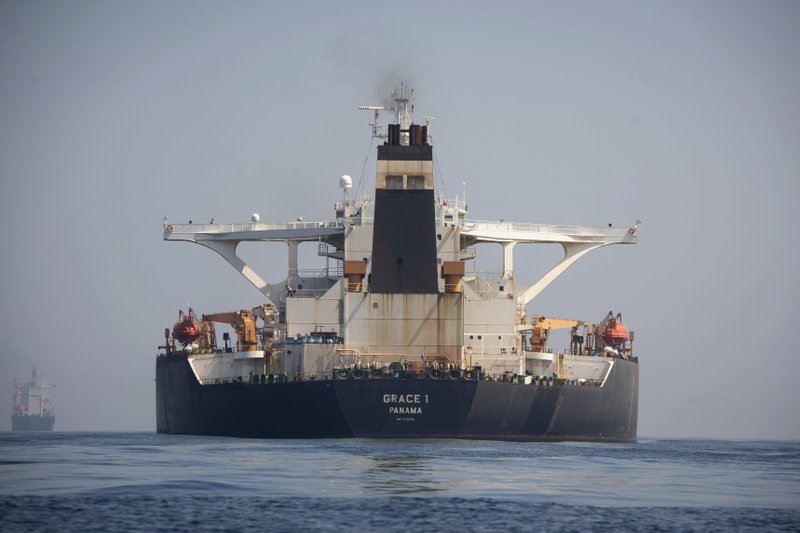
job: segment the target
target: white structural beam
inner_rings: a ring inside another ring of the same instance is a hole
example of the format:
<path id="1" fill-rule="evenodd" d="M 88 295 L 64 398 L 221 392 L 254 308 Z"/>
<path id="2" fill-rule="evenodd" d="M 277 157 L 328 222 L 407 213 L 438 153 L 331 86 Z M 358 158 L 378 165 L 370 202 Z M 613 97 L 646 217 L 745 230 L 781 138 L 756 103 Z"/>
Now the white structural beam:
<path id="1" fill-rule="evenodd" d="M 247 241 L 278 242 L 286 242 L 289 248 L 288 261 L 289 276 L 296 275 L 298 267 L 297 252 L 299 242 L 324 240 L 330 238 L 343 237 L 344 229 L 334 221 L 308 222 L 299 221 L 280 223 L 218 224 L 164 224 L 164 240 L 189 242 L 202 245 L 214 251 L 224 258 L 229 264 L 255 286 L 271 302 L 270 292 L 274 289 L 268 283 L 237 255 L 236 250 L 240 242 Z"/>
<path id="2" fill-rule="evenodd" d="M 236 254 L 236 249 L 239 243 L 235 241 L 201 241 L 196 242 L 216 252 L 220 255 L 249 281 L 270 301 L 269 293 L 270 287 L 268 283 L 262 278 Z"/>
<path id="3" fill-rule="evenodd" d="M 502 242 L 503 250 L 503 278 L 506 279 L 513 278 L 513 252 L 514 246 L 518 243 L 514 242 Z"/>
<path id="4" fill-rule="evenodd" d="M 524 243 L 557 243 L 562 245 L 565 253 L 561 261 L 557 264 L 532 286 L 518 295 L 518 303 L 525 306 L 576 261 L 592 250 L 611 244 L 635 244 L 638 239 L 638 227 L 597 227 L 567 226 L 502 222 L 476 222 L 466 221 L 462 227 L 462 248 L 480 242 L 500 243 L 503 247 L 503 278 L 513 278 L 513 252 L 515 244 Z"/>
<path id="5" fill-rule="evenodd" d="M 336 221 L 318 221 L 308 222 L 299 221 L 295 222 L 227 224 L 164 224 L 164 240 L 173 241 L 184 241 L 200 243 L 200 241 L 290 241 L 314 241 L 335 236 L 344 236 L 344 227 Z"/>
<path id="6" fill-rule="evenodd" d="M 564 258 L 533 285 L 518 296 L 518 302 L 524 306 L 539 294 L 569 267 L 584 255 L 591 251 L 611 243 L 592 244 L 590 243 L 562 243 L 565 253 Z"/>
<path id="7" fill-rule="evenodd" d="M 468 245 L 474 242 L 493 242 L 502 243 L 506 242 L 527 243 L 581 243 L 634 244 L 637 240 L 637 227 L 592 227 L 534 224 L 507 222 L 493 222 L 465 221 L 462 226 L 461 235 L 466 240 Z"/>
<path id="8" fill-rule="evenodd" d="M 503 278 L 513 278 L 513 250 L 517 243 L 560 243 L 565 251 L 564 258 L 531 287 L 518 295 L 518 304 L 526 305 L 570 266 L 588 252 L 610 244 L 635 244 L 638 239 L 638 227 L 596 227 L 568 226 L 498 222 L 465 221 L 460 224 L 461 248 L 480 242 L 500 243 L 503 247 Z M 272 287 L 236 254 L 238 243 L 246 241 L 286 242 L 289 247 L 288 271 L 290 276 L 297 273 L 297 249 L 299 242 L 308 241 L 344 242 L 344 226 L 338 221 L 321 221 L 307 222 L 299 220 L 294 222 L 230 224 L 164 224 L 164 240 L 192 242 L 210 248 L 220 255 L 269 299 Z"/>
<path id="9" fill-rule="evenodd" d="M 297 276 L 298 270 L 298 249 L 299 241 L 295 240 L 287 240 L 288 248 L 288 278 L 292 278 Z"/>

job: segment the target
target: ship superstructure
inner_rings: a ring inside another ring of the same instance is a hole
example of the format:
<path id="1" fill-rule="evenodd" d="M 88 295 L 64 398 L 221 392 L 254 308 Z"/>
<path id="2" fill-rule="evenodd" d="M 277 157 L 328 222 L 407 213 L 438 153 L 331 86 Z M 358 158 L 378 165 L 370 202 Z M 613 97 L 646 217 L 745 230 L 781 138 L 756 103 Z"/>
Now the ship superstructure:
<path id="1" fill-rule="evenodd" d="M 12 397 L 12 431 L 50 431 L 54 428 L 55 418 L 54 405 L 48 391 L 55 386 L 51 383 L 42 382 L 34 369 L 29 379 L 15 379 L 13 384 Z"/>
<path id="2" fill-rule="evenodd" d="M 633 333 L 620 335 L 621 316 L 597 325 L 526 315 L 527 305 L 573 263 L 591 251 L 611 244 L 635 244 L 639 227 L 586 227 L 468 220 L 465 198 L 443 199 L 434 188 L 433 155 L 428 126 L 412 123 L 413 91 L 403 85 L 393 92 L 395 107 L 362 106 L 375 112 L 373 135 L 385 141 L 378 146 L 374 195 L 351 198 L 352 179 L 344 175 L 340 181 L 342 195 L 331 220 L 264 223 L 257 214 L 244 224 L 164 224 L 164 240 L 198 243 L 217 252 L 261 292 L 267 302 L 249 310 L 196 317 L 191 309 L 165 337 L 166 354 L 159 357 L 157 377 L 158 431 L 263 436 L 437 436 L 536 439 L 635 440 L 638 390 L 638 362 L 632 353 Z M 559 243 L 565 256 L 533 285 L 518 286 L 514 273 L 514 250 L 518 244 Z M 269 284 L 236 253 L 239 243 L 253 241 L 286 243 L 288 254 L 286 278 Z M 333 431 L 325 431 L 332 413 L 277 404 L 306 394 L 310 402 L 317 393 L 310 383 L 332 386 L 334 418 L 344 421 Z M 498 275 L 483 275 L 474 266 L 477 244 L 494 243 L 503 247 L 503 269 Z M 272 413 L 245 417 L 235 426 L 210 421 L 231 395 L 242 394 L 228 409 Z M 312 274 L 298 267 L 298 247 L 313 245 L 329 266 Z M 546 347 L 550 330 L 571 327 L 570 349 L 559 352 Z M 233 325 L 238 336 L 235 348 L 227 338 L 223 348 L 217 344 L 214 323 Z M 378 120 L 380 110 L 396 111 L 385 133 Z M 584 402 L 596 403 L 574 418 Z M 604 396 L 610 404 L 597 407 Z"/>

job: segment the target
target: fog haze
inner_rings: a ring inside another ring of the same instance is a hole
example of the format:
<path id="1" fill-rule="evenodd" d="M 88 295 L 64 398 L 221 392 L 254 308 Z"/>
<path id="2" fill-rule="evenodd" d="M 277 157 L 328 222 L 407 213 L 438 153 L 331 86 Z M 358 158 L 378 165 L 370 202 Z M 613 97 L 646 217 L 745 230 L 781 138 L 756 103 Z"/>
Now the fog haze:
<path id="1" fill-rule="evenodd" d="M 800 320 L 799 246 L 800 154 L 800 4 L 793 2 L 470 2 L 455 8 L 431 3 L 99 2 L 0 2 L 0 313 L 0 430 L 10 430 L 12 378 L 29 375 L 33 364 L 55 384 L 56 430 L 155 430 L 154 360 L 165 330 L 190 303 L 200 314 L 247 308 L 264 303 L 260 293 L 212 251 L 192 244 L 162 242 L 162 222 L 244 222 L 257 212 L 263 221 L 332 218 L 339 176 L 346 173 L 371 190 L 370 115 L 355 106 L 385 103 L 392 85 L 403 82 L 416 90 L 416 116 L 431 115 L 434 151 L 448 197 L 466 192 L 470 218 L 542 223 L 628 226 L 642 219 L 638 246 L 608 246 L 583 258 L 528 306 L 531 313 L 598 321 L 612 308 L 636 334 L 635 350 L 641 361 L 639 437 L 800 438 L 800 371 L 796 328 Z M 517 246 L 515 277 L 530 284 L 559 258 L 559 248 Z M 272 283 L 285 277 L 286 246 L 243 246 L 244 255 Z M 478 264 L 490 269 L 498 264 L 501 250 L 487 247 Z"/>

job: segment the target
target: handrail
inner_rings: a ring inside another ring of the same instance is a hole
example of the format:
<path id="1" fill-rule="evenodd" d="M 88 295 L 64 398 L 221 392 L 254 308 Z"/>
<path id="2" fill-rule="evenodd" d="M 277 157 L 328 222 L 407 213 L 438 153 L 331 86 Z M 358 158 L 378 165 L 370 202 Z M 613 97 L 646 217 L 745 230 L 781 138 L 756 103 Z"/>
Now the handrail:
<path id="1" fill-rule="evenodd" d="M 166 232 L 173 233 L 210 233 L 215 234 L 232 233 L 246 231 L 265 231 L 295 229 L 344 228 L 343 224 L 336 220 L 329 220 L 307 221 L 263 222 L 235 223 L 214 224 L 172 223 L 163 224 Z"/>
<path id="2" fill-rule="evenodd" d="M 630 229 L 626 227 L 618 227 L 612 228 L 581 226 L 577 225 L 561 225 L 515 222 L 483 220 L 465 220 L 462 225 L 466 230 L 475 229 L 498 229 L 514 231 L 523 231 L 543 233 L 575 234 L 582 235 L 597 235 L 598 230 L 602 230 L 602 234 L 606 235 L 610 233 L 625 233 Z"/>
<path id="3" fill-rule="evenodd" d="M 334 273 L 335 276 L 335 269 L 327 268 L 320 269 L 301 269 L 297 270 L 297 278 L 317 278 L 321 279 L 329 277 Z"/>
<path id="4" fill-rule="evenodd" d="M 163 227 L 166 233 L 221 234 L 251 231 L 264 231 L 329 228 L 334 229 L 343 229 L 349 224 L 372 225 L 375 215 L 367 216 L 362 209 L 362 214 L 344 219 L 327 219 L 308 221 L 301 220 L 289 221 L 233 223 L 214 224 L 174 223 L 164 222 Z M 564 234 L 577 236 L 606 237 L 623 237 L 636 234 L 636 227 L 602 227 L 532 223 L 497 220 L 470 220 L 456 216 L 447 223 L 456 224 L 466 231 L 477 230 L 489 230 L 554 234 Z M 444 222 L 445 209 L 452 210 L 459 214 L 466 210 L 466 203 L 461 200 L 440 199 L 436 199 L 437 221 Z M 369 197 L 361 205 L 366 205 L 375 201 Z"/>
<path id="5" fill-rule="evenodd" d="M 295 382 L 327 382 L 343 380 L 358 380 L 407 379 L 454 380 L 504 382 L 538 386 L 588 386 L 601 387 L 607 378 L 586 378 L 566 379 L 553 376 L 535 376 L 516 373 L 512 371 L 489 373 L 470 368 L 462 369 L 436 369 L 442 374 L 434 375 L 430 372 L 431 368 L 413 370 L 409 369 L 356 367 L 357 368 L 338 368 L 324 372 L 300 372 L 293 374 L 280 373 L 276 374 L 256 374 L 249 376 L 243 376 L 220 378 L 208 378 L 199 380 L 200 385 L 222 385 L 265 386 Z M 371 373 L 376 370 L 382 371 L 377 377 Z M 354 370 L 362 370 L 360 375 L 353 375 Z M 345 374 L 337 377 L 338 372 Z"/>

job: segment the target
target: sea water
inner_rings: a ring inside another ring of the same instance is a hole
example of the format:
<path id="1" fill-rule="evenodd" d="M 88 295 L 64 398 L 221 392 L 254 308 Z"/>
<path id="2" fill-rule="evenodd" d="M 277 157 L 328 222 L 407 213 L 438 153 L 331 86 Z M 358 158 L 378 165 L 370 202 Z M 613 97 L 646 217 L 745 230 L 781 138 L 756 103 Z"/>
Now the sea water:
<path id="1" fill-rule="evenodd" d="M 800 530 L 800 442 L 642 439 L 632 444 L 542 443 L 448 440 L 266 440 L 160 435 L 152 433 L 0 433 L 0 530 L 7 531 L 174 531 L 258 529 L 272 531 L 321 530 L 383 531 L 646 530 Z"/>

